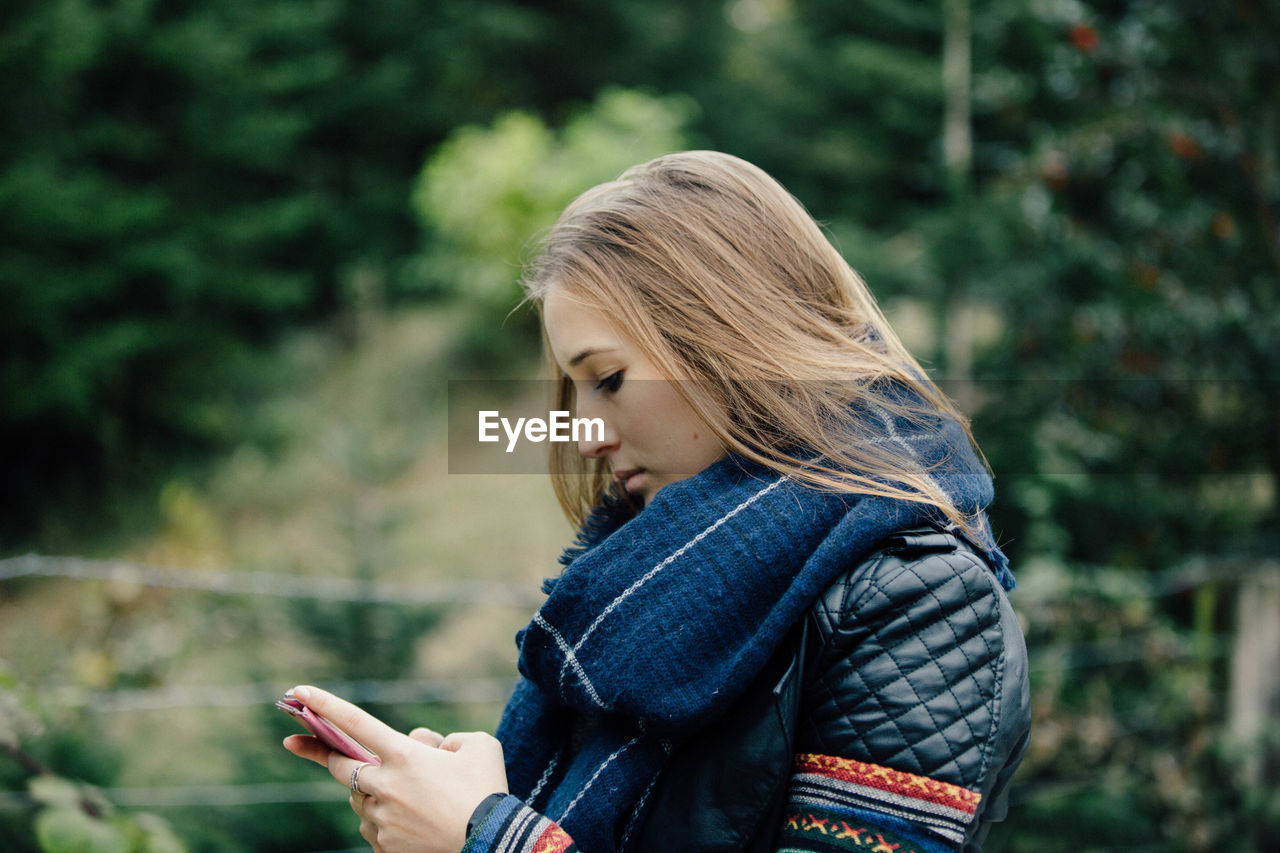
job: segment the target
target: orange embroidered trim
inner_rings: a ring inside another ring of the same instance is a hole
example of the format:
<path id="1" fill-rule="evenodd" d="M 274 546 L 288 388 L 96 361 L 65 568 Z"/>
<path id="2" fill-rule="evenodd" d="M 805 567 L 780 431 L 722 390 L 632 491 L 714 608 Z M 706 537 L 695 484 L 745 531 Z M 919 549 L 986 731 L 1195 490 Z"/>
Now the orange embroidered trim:
<path id="1" fill-rule="evenodd" d="M 839 819 L 818 816 L 813 814 L 788 814 L 784 826 L 784 834 L 802 834 L 806 833 L 819 834 L 834 841 L 847 842 L 837 846 L 845 850 L 849 843 L 856 847 L 869 850 L 873 853 L 915 853 L 915 847 L 897 836 Z"/>
<path id="2" fill-rule="evenodd" d="M 797 754 L 795 761 L 796 772 L 815 774 L 856 785 L 873 788 L 913 799 L 935 803 L 973 816 L 981 799 L 981 794 L 962 787 L 916 775 L 850 759 L 817 754 Z"/>
<path id="3" fill-rule="evenodd" d="M 534 844 L 532 853 L 563 853 L 571 848 L 574 842 L 570 836 L 557 825 L 553 823 L 542 833 Z"/>

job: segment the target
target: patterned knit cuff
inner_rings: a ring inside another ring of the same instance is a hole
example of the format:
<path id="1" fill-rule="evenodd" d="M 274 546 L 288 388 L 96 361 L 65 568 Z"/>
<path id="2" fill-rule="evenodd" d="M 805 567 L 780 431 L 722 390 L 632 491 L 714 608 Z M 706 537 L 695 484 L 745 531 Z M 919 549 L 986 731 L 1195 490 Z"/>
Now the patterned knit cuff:
<path id="1" fill-rule="evenodd" d="M 786 812 L 778 849 L 798 853 L 864 853 L 868 851 L 883 853 L 956 853 L 957 845 L 943 840 L 906 823 L 883 814 L 859 810 L 833 809 L 812 806 L 801 809 L 791 808 Z"/>
<path id="2" fill-rule="evenodd" d="M 488 796 L 475 808 L 467 825 L 466 836 L 470 837 L 475 830 L 484 823 L 492 812 L 508 795 L 504 793 L 495 793 Z"/>
<path id="3" fill-rule="evenodd" d="M 962 843 L 973 820 L 982 795 L 968 789 L 928 778 L 850 759 L 814 754 L 801 754 L 796 756 L 788 809 L 795 814 L 809 808 L 842 810 L 847 809 L 886 815 L 901 825 L 925 830 L 956 845 Z"/>
<path id="4" fill-rule="evenodd" d="M 470 833 L 461 853 L 534 853 L 578 853 L 571 837 L 557 825 L 514 796 L 505 795 L 492 806 Z"/>

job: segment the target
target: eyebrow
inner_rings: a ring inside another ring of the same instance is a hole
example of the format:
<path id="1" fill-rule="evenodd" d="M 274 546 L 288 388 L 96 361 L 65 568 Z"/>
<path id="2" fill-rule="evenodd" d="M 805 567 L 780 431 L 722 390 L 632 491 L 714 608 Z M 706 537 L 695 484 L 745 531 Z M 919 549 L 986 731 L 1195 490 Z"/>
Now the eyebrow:
<path id="1" fill-rule="evenodd" d="M 574 367 L 590 356 L 605 352 L 613 351 L 613 348 L 601 347 L 590 347 L 584 349 L 568 361 L 568 367 Z"/>

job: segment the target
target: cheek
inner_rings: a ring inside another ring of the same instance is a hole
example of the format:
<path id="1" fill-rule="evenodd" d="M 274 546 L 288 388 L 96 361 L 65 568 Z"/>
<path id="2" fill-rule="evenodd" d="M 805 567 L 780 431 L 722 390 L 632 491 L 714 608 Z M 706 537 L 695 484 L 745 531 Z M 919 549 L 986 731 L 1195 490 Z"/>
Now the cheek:
<path id="1" fill-rule="evenodd" d="M 677 461 L 682 474 L 693 475 L 724 456 L 723 449 L 712 431 L 691 412 L 686 410 L 685 416 L 668 426 L 668 443 L 673 459 Z"/>
<path id="2" fill-rule="evenodd" d="M 701 436 L 695 444 L 699 462 L 701 467 L 707 467 L 725 456 L 725 449 L 710 431 L 704 427 L 699 432 Z"/>
<path id="3" fill-rule="evenodd" d="M 625 419 L 625 433 L 635 447 L 646 452 L 659 454 L 658 458 L 647 458 L 646 465 L 667 468 L 671 475 L 687 476 L 697 472 L 722 456 L 722 449 L 711 431 L 668 383 L 659 381 L 644 384 L 648 393 L 636 398 Z"/>

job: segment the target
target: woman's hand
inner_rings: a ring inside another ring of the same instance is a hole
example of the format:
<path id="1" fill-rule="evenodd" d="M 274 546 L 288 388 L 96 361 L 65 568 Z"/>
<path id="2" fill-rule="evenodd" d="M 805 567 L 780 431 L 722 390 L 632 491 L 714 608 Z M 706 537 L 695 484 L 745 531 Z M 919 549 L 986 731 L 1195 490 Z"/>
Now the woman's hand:
<path id="1" fill-rule="evenodd" d="M 377 754 L 383 763 L 363 767 L 358 774 L 359 792 L 351 793 L 351 806 L 361 819 L 360 833 L 380 853 L 458 853 L 464 845 L 466 826 L 471 814 L 487 795 L 508 791 L 500 743 L 485 733 L 450 734 L 447 738 L 422 727 L 407 735 L 401 734 L 352 704 L 316 687 L 297 687 L 293 693 L 297 699 L 338 726 Z M 335 779 L 349 786 L 354 769 L 363 763 L 332 751 L 311 736 L 293 735 L 285 739 L 284 746 L 296 755 L 326 766 Z"/>

